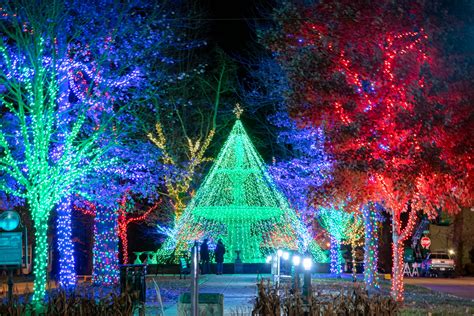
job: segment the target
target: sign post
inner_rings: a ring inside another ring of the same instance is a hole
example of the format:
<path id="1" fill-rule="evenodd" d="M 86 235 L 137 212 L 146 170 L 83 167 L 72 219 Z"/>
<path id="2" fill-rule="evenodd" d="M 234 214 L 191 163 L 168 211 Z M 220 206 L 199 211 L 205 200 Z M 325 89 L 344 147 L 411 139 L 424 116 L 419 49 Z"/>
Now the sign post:
<path id="1" fill-rule="evenodd" d="M 425 236 L 426 237 L 422 237 L 420 241 L 422 247 L 426 249 L 430 248 L 431 242 L 430 238 Z"/>
<path id="2" fill-rule="evenodd" d="M 23 235 L 21 231 L 16 231 L 20 223 L 20 218 L 17 212 L 11 211 L 5 211 L 0 214 L 0 231 L 0 242 L 0 253 L 2 254 L 0 257 L 0 266 L 6 267 L 8 274 L 8 300 L 11 301 L 13 294 L 13 270 L 17 268 L 21 268 L 23 256 L 22 255 L 22 247 Z"/>

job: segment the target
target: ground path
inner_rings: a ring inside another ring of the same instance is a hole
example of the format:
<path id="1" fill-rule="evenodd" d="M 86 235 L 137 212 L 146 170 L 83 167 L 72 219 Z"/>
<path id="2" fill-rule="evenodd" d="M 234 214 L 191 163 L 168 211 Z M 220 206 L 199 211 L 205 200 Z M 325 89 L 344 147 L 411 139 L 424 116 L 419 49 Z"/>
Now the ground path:
<path id="1" fill-rule="evenodd" d="M 252 302 L 255 298 L 257 293 L 257 274 L 232 274 L 218 275 L 210 274 L 202 277 L 202 281 L 200 282 L 199 293 L 220 293 L 224 295 L 224 315 L 232 315 L 239 311 L 241 315 L 251 314 Z M 177 315 L 177 304 L 175 304 L 165 310 L 165 316 L 173 316 Z M 269 277 L 268 275 L 264 277 Z"/>

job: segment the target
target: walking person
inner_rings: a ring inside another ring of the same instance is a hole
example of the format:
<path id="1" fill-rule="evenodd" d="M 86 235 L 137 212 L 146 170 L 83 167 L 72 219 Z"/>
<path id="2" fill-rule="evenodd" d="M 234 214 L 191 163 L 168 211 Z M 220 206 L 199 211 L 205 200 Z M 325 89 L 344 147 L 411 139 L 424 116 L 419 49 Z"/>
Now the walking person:
<path id="1" fill-rule="evenodd" d="M 208 240 L 206 237 L 203 241 L 203 242 L 200 247 L 201 270 L 201 272 L 202 274 L 206 274 L 210 272 L 210 260 L 208 244 Z"/>
<path id="2" fill-rule="evenodd" d="M 215 250 L 215 260 L 217 264 L 217 273 L 215 274 L 222 275 L 223 273 L 223 264 L 225 251 L 225 247 L 221 239 L 219 239 Z"/>

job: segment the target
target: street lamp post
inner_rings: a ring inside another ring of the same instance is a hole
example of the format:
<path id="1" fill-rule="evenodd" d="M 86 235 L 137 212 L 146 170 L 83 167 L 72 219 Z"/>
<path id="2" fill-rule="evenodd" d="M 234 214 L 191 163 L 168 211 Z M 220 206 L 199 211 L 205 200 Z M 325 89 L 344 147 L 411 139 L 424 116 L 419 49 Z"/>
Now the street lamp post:
<path id="1" fill-rule="evenodd" d="M 294 255 L 292 258 L 293 269 L 294 275 L 293 285 L 295 290 L 298 289 L 299 289 L 299 268 L 301 261 L 301 257 L 297 255 Z"/>
<path id="2" fill-rule="evenodd" d="M 305 296 L 306 297 L 308 302 L 310 301 L 312 293 L 311 276 L 312 261 L 311 258 L 304 258 L 303 261 L 304 275 L 303 296 Z"/>
<path id="3" fill-rule="evenodd" d="M 280 248 L 279 250 L 278 248 L 276 257 L 277 265 L 277 281 L 276 283 L 279 288 L 280 283 L 281 271 L 281 258 L 283 254 L 283 252 Z"/>
<path id="4" fill-rule="evenodd" d="M 191 295 L 191 312 L 192 316 L 198 316 L 199 302 L 198 276 L 199 274 L 199 250 L 198 243 L 196 240 L 192 248 L 191 269 L 192 279 L 191 288 L 192 286 Z"/>

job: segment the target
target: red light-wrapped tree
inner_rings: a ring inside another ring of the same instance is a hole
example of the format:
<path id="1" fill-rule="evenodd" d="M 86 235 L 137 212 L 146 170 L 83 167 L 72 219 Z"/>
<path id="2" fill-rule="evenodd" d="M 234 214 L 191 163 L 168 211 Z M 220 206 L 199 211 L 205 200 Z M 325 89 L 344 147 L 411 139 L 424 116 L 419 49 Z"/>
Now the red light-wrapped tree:
<path id="1" fill-rule="evenodd" d="M 139 213 L 135 211 L 135 204 L 133 203 L 127 208 L 127 200 L 132 200 L 127 197 L 130 195 L 130 191 L 128 189 L 123 195 L 119 203 L 120 205 L 118 212 L 118 235 L 120 239 L 122 246 L 123 264 L 129 264 L 128 241 L 128 225 L 131 223 L 136 223 L 145 220 L 150 214 L 156 210 L 161 203 L 161 199 L 157 202 L 151 207 L 149 207 L 146 211 Z"/>
<path id="2" fill-rule="evenodd" d="M 338 0 L 300 8 L 289 5 L 276 13 L 280 25 L 263 35 L 264 41 L 281 62 L 288 75 L 291 88 L 289 99 L 294 117 L 309 124 L 325 126 L 329 143 L 328 150 L 335 160 L 333 181 L 315 193 L 315 204 L 324 205 L 347 196 L 355 210 L 370 201 L 380 201 L 391 214 L 393 234 L 393 266 L 392 296 L 399 301 L 403 301 L 403 243 L 410 237 L 417 218 L 417 212 L 421 210 L 435 217 L 435 208 L 455 214 L 461 206 L 472 205 L 473 196 L 472 165 L 472 109 L 469 103 L 467 84 L 459 81 L 455 63 L 447 62 L 449 57 L 441 53 L 443 30 L 429 14 L 434 7 L 427 7 L 415 2 L 391 1 L 360 1 Z M 403 226 L 401 214 L 407 212 L 408 221 Z"/>

